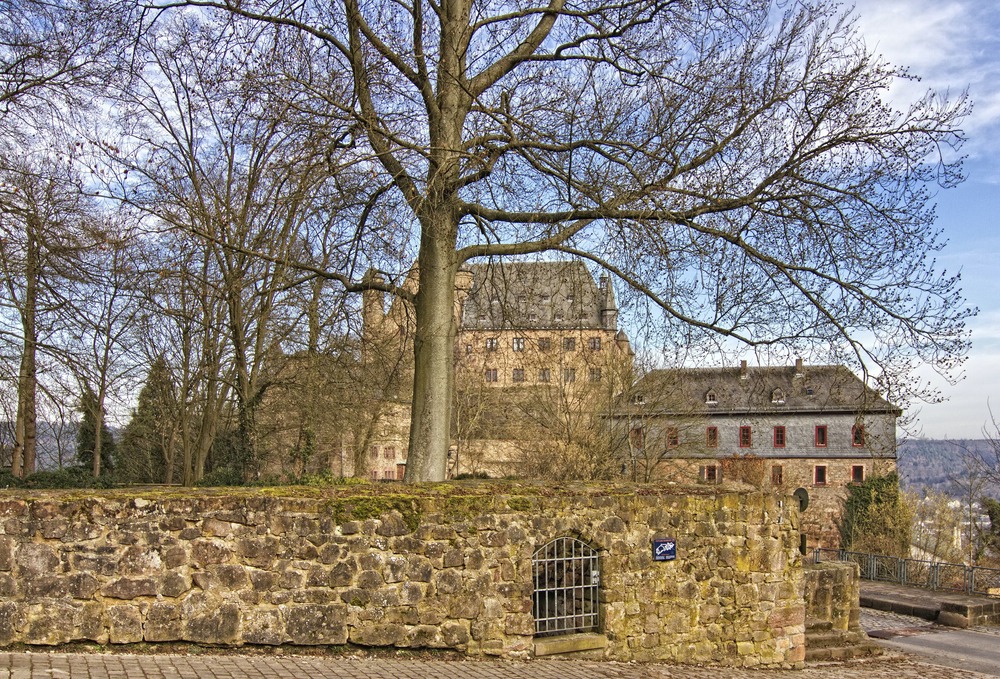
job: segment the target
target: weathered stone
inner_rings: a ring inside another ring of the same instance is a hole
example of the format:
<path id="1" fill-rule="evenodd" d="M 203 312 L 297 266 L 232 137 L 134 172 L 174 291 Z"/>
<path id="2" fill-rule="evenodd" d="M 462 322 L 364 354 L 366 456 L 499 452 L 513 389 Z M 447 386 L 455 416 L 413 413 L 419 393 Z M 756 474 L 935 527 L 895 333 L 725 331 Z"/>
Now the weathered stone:
<path id="1" fill-rule="evenodd" d="M 452 594 L 463 591 L 463 580 L 460 572 L 453 570 L 445 570 L 437 573 L 433 579 L 433 583 L 438 592 L 444 594 Z"/>
<path id="2" fill-rule="evenodd" d="M 10 601 L 0 602 L 0 645 L 6 646 L 18 641 L 18 630 L 24 626 L 24 616 L 18 604 Z"/>
<path id="3" fill-rule="evenodd" d="M 0 572 L 7 572 L 12 570 L 15 564 L 14 553 L 17 544 L 13 537 L 4 535 L 0 535 Z"/>
<path id="4" fill-rule="evenodd" d="M 154 602 L 147 613 L 144 628 L 144 640 L 150 642 L 163 642 L 180 640 L 183 635 L 183 628 L 181 607 L 175 604 L 160 602 Z"/>
<path id="5" fill-rule="evenodd" d="M 228 560 L 232 552 L 224 541 L 218 538 L 199 538 L 191 542 L 191 559 L 192 563 L 202 567 L 213 564 L 223 563 Z"/>
<path id="6" fill-rule="evenodd" d="M 59 556 L 53 548 L 43 544 L 31 543 L 23 543 L 17 551 L 15 559 L 18 569 L 18 573 L 21 578 L 27 579 L 50 575 L 58 571 L 61 563 Z"/>
<path id="7" fill-rule="evenodd" d="M 98 591 L 100 584 L 99 580 L 92 574 L 87 572 L 79 572 L 71 575 L 66 578 L 66 588 L 68 593 L 72 598 L 88 600 L 93 598 L 94 594 Z"/>
<path id="8" fill-rule="evenodd" d="M 360 628 L 356 627 L 350 630 L 349 640 L 352 643 L 364 646 L 389 646 L 400 645 L 406 638 L 406 626 L 395 624 L 375 624 Z"/>
<path id="9" fill-rule="evenodd" d="M 219 583 L 224 587 L 231 590 L 236 590 L 246 587 L 249 583 L 249 579 L 246 568 L 243 566 L 231 564 L 222 564 L 211 568 Z"/>
<path id="10" fill-rule="evenodd" d="M 175 572 L 169 572 L 164 575 L 161 580 L 160 593 L 165 597 L 176 598 L 180 596 L 191 589 L 192 583 L 190 578 L 179 573 Z"/>
<path id="11" fill-rule="evenodd" d="M 204 605 L 192 605 L 190 608 L 186 602 L 182 609 L 185 618 L 184 631 L 184 639 L 195 643 L 216 644 L 233 644 L 238 641 L 241 619 L 241 611 L 235 603 L 224 603 L 216 607 Z M 187 600 L 195 599 L 194 594 Z"/>
<path id="12" fill-rule="evenodd" d="M 267 609 L 259 607 L 253 607 L 244 615 L 243 624 L 243 640 L 248 644 L 271 645 L 279 645 L 287 641 L 283 616 L 279 609 Z"/>
<path id="13" fill-rule="evenodd" d="M 336 644 L 345 644 L 348 639 L 348 632 L 346 623 L 346 609 L 344 605 L 302 605 L 290 607 L 285 612 L 287 635 L 290 643 L 301 645 Z"/>
<path id="14" fill-rule="evenodd" d="M 110 582 L 100 589 L 103 596 L 117 599 L 128 600 L 146 596 L 155 596 L 157 593 L 157 583 L 155 579 L 151 578 L 119 578 Z"/>
<path id="15" fill-rule="evenodd" d="M 357 586 L 363 589 L 379 589 L 384 583 L 382 576 L 379 572 L 373 571 L 363 571 L 356 577 Z"/>
<path id="16" fill-rule="evenodd" d="M 421 582 L 430 582 L 433 572 L 433 567 L 429 559 L 421 556 L 414 555 L 407 558 L 407 566 L 405 576 L 407 580 Z"/>
<path id="17" fill-rule="evenodd" d="M 73 640 L 73 624 L 75 611 L 71 605 L 60 601 L 50 601 L 44 604 L 36 604 L 28 606 L 24 610 L 25 621 L 23 634 L 20 639 L 25 643 L 40 645 L 56 645 L 68 643 Z"/>
<path id="18" fill-rule="evenodd" d="M 107 608 L 107 612 L 109 628 L 109 639 L 112 644 L 136 643 L 143 640 L 142 617 L 139 610 L 132 606 L 122 605 L 115 605 Z"/>
<path id="19" fill-rule="evenodd" d="M 441 624 L 441 634 L 443 643 L 445 647 L 456 648 L 460 649 L 469 643 L 470 637 L 468 623 L 463 621 L 449 621 Z"/>
<path id="20" fill-rule="evenodd" d="M 395 509 L 381 516 L 381 524 L 376 531 L 376 534 L 389 537 L 406 535 L 412 532 L 400 512 Z"/>
<path id="21" fill-rule="evenodd" d="M 340 562 L 331 568 L 329 575 L 329 586 L 334 588 L 347 586 L 351 584 L 357 572 L 357 566 L 353 560 L 349 559 Z"/>

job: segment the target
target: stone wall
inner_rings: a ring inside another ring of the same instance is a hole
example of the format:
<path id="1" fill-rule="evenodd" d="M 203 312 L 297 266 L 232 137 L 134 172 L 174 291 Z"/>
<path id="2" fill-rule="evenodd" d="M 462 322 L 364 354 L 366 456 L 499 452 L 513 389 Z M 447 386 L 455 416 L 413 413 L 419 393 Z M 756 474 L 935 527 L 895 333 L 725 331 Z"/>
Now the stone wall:
<path id="1" fill-rule="evenodd" d="M 805 569 L 805 579 L 804 592 L 806 604 L 806 619 L 810 624 L 829 623 L 829 629 L 843 632 L 860 630 L 860 578 L 858 564 L 851 562 L 823 562 L 818 564 L 806 564 Z"/>
<path id="2" fill-rule="evenodd" d="M 178 641 L 237 646 L 245 644 L 354 645 L 452 649 L 474 656 L 528 657 L 533 654 L 532 552 L 553 538 L 574 535 L 600 551 L 604 658 L 622 660 L 788 666 L 800 664 L 804 656 L 803 576 L 794 511 L 770 494 L 639 486 L 580 486 L 555 488 L 495 485 L 405 487 L 364 486 L 327 490 L 276 489 L 178 493 L 9 494 L 0 496 L 0 643 L 57 644 L 80 640 L 115 644 Z M 653 537 L 676 537 L 677 560 L 654 563 L 650 549 Z"/>

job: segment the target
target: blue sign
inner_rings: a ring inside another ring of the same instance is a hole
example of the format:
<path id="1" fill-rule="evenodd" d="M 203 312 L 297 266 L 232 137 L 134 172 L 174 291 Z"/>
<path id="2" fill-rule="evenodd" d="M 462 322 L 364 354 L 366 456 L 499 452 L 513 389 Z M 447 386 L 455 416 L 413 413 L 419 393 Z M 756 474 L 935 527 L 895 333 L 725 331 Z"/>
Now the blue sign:
<path id="1" fill-rule="evenodd" d="M 676 540 L 673 538 L 656 538 L 652 540 L 652 556 L 654 561 L 671 561 L 676 559 Z"/>

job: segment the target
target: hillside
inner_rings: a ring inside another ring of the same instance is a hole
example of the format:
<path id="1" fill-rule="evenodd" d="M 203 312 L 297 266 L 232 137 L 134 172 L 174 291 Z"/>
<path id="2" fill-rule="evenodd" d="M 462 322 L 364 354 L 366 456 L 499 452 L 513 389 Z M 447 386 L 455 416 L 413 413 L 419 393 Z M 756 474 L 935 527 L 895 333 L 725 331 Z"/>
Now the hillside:
<path id="1" fill-rule="evenodd" d="M 970 457 L 978 457 L 996 461 L 997 457 L 989 440 L 956 440 L 912 439 L 903 441 L 898 448 L 898 468 L 902 482 L 907 489 L 918 490 L 925 487 L 956 495 L 955 482 L 961 483 L 969 478 Z"/>

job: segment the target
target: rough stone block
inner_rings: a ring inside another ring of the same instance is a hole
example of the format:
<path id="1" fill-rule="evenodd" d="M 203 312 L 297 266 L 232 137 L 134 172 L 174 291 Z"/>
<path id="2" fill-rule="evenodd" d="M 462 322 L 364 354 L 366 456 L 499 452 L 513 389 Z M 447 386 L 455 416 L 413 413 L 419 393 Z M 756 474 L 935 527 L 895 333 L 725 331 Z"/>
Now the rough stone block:
<path id="1" fill-rule="evenodd" d="M 329 605 L 302 605 L 288 607 L 285 611 L 285 629 L 290 643 L 299 645 L 344 644 L 348 639 L 346 620 L 346 606 L 331 604 Z"/>
<path id="2" fill-rule="evenodd" d="M 248 644 L 271 645 L 279 645 L 287 641 L 284 620 L 280 610 L 272 608 L 252 607 L 243 617 L 243 640 Z"/>
<path id="3" fill-rule="evenodd" d="M 142 617 L 139 610 L 133 606 L 121 605 L 108 606 L 107 612 L 109 631 L 109 641 L 113 644 L 136 643 L 143 640 L 143 632 Z"/>
<path id="4" fill-rule="evenodd" d="M 182 613 L 179 605 L 169 603 L 157 602 L 151 605 L 147 613 L 143 631 L 145 641 L 152 642 L 163 642 L 180 640 L 183 635 Z"/>
<path id="5" fill-rule="evenodd" d="M 101 590 L 102 595 L 111 598 L 126 600 L 134 599 L 140 597 L 148 597 L 157 595 L 157 581 L 152 578 L 118 578 L 105 585 Z"/>

